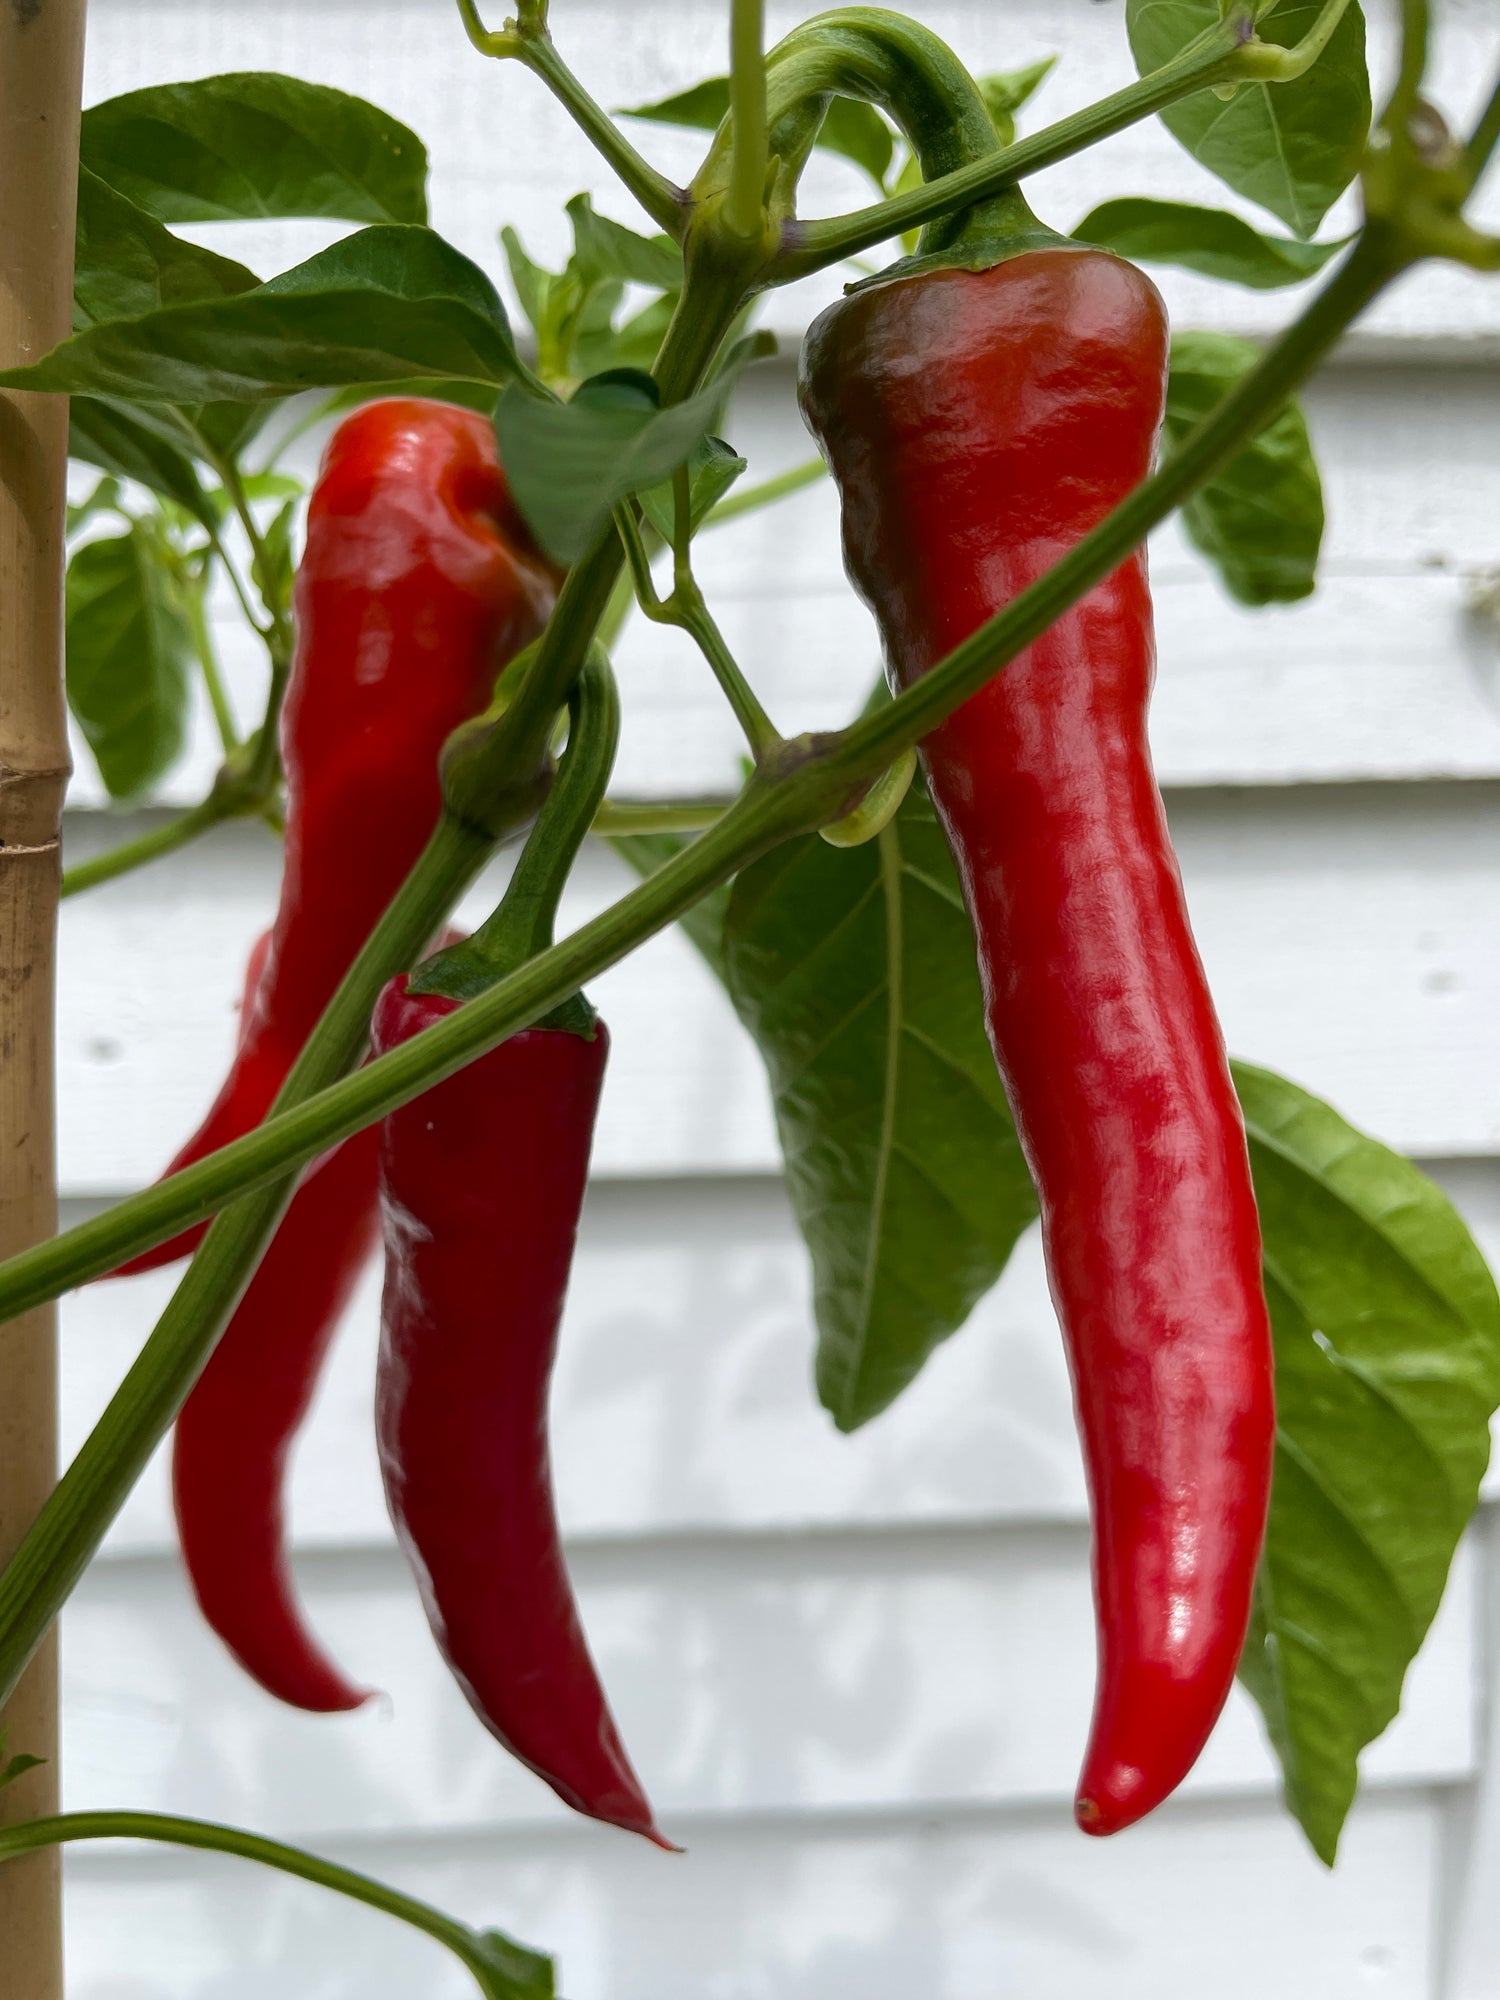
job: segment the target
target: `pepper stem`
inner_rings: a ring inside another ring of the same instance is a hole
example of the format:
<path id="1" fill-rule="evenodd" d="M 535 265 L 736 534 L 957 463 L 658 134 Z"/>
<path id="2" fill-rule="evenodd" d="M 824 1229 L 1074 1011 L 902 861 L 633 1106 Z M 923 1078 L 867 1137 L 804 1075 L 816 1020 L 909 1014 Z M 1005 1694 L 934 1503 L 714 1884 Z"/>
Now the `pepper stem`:
<path id="1" fill-rule="evenodd" d="M 499 906 L 473 936 L 433 955 L 411 974 L 409 990 L 468 1001 L 553 944 L 560 897 L 584 839 L 603 800 L 618 744 L 620 717 L 618 692 L 607 654 L 597 645 L 591 648 L 571 695 L 569 735 L 558 771 Z M 590 1034 L 594 1015 L 581 995 L 573 995 L 538 1024 Z"/>

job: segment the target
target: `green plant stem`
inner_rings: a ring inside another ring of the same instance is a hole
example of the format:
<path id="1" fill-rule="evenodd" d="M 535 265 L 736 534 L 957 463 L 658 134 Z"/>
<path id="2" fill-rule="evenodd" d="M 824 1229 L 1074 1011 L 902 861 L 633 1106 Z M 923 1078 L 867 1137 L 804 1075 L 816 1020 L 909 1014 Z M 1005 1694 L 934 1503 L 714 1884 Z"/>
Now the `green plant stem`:
<path id="1" fill-rule="evenodd" d="M 314 1884 L 393 1917 L 444 1945 L 473 1973 L 483 1994 L 493 1994 L 493 1963 L 487 1962 L 481 1942 L 470 1928 L 432 1906 L 365 1875 L 299 1849 L 244 1830 L 202 1820 L 134 1811 L 93 1811 L 37 1819 L 0 1829 L 0 1863 L 52 1845 L 99 1839 L 134 1839 L 232 1855 Z"/>
<path id="2" fill-rule="evenodd" d="M 758 239 L 765 224 L 764 200 L 769 162 L 765 67 L 763 50 L 764 0 L 731 0 L 730 120 L 733 137 L 729 181 L 720 215 L 724 228 L 739 239 Z"/>
<path id="3" fill-rule="evenodd" d="M 5 1700 L 183 1402 L 220 1336 L 295 1190 L 295 1170 L 264 1181 L 217 1216 L 160 1320 L 0 1581 L 0 1674 Z M 365 1047 L 372 1004 L 384 982 L 418 958 L 453 903 L 486 861 L 495 845 L 489 833 L 445 814 L 425 851 L 355 960 L 272 1107 L 286 1109 L 331 1084 L 358 1060 Z"/>
<path id="4" fill-rule="evenodd" d="M 485 29 L 473 0 L 457 0 L 470 43 L 487 57 L 520 61 L 550 90 L 648 215 L 674 240 L 681 241 L 688 224 L 687 194 L 651 166 L 599 104 L 589 94 L 558 53 L 547 32 L 526 27 L 491 31 Z"/>
<path id="5" fill-rule="evenodd" d="M 1348 8 L 1349 0 L 1325 0 L 1325 5 L 1313 25 L 1293 48 L 1282 48 L 1274 44 L 1258 42 L 1245 48 L 1242 59 L 1247 76 L 1274 83 L 1293 81 L 1305 75 L 1326 49 Z"/>
<path id="6" fill-rule="evenodd" d="M 692 575 L 683 547 L 675 550 L 674 591 L 664 600 L 657 591 L 650 573 L 649 559 L 632 508 L 626 505 L 616 509 L 616 525 L 626 553 L 637 600 L 645 616 L 656 623 L 674 626 L 689 634 L 714 674 L 757 762 L 775 750 L 782 740 L 723 638 Z"/>
<path id="7" fill-rule="evenodd" d="M 270 678 L 263 720 L 254 738 L 246 782 L 251 792 L 268 795 L 279 776 L 278 718 L 292 666 L 294 638 L 289 608 L 272 597 L 263 580 L 258 587 L 270 625 L 263 633 L 270 657 Z M 252 570 L 264 580 L 270 569 L 264 541 L 244 490 L 237 463 L 215 452 L 200 438 L 200 447 L 209 457 L 233 506 L 252 553 Z"/>
<path id="8" fill-rule="evenodd" d="M 1465 149 L 1465 165 L 1471 187 L 1475 185 L 1486 170 L 1500 141 L 1500 78 L 1495 85 Z"/>
<path id="9" fill-rule="evenodd" d="M 229 811 L 213 793 L 200 804 L 173 817 L 163 825 L 96 857 L 63 869 L 60 894 L 65 899 L 130 872 L 165 855 L 182 848 L 230 816 Z"/>
<path id="10" fill-rule="evenodd" d="M 772 504 L 816 482 L 824 476 L 827 468 L 821 457 L 816 457 L 785 472 L 748 487 L 732 492 L 710 509 L 700 524 L 700 528 L 718 526 Z"/>
<path id="11" fill-rule="evenodd" d="M 237 602 L 248 625 L 265 644 L 270 645 L 270 628 L 261 623 L 243 580 L 217 528 L 209 530 L 210 545 L 228 577 Z M 194 443 L 191 448 L 196 451 L 198 447 Z M 189 433 L 190 437 L 195 437 L 197 433 Z"/>
<path id="12" fill-rule="evenodd" d="M 202 586 L 188 592 L 188 615 L 196 654 L 224 753 L 229 756 L 240 747 L 236 722 L 225 688 L 207 617 L 205 576 Z"/>
<path id="13" fill-rule="evenodd" d="M 533 815 L 546 772 L 557 711 L 568 700 L 621 565 L 620 544 L 611 524 L 569 572 L 513 702 L 454 733 L 442 757 L 446 810 L 436 833 L 349 971 L 296 1061 L 272 1110 L 293 1113 L 350 1069 L 363 1051 L 372 1007 L 384 982 L 417 958 L 458 894 L 500 840 Z M 204 1366 L 295 1189 L 294 1168 L 266 1174 L 226 1208 L 222 1192 L 204 1212 L 217 1215 L 170 1304 L 0 1580 L 0 1703 L 1 1707 Z M 655 373 L 664 404 L 683 400 L 705 374 L 744 299 L 743 265 L 710 247 L 695 259 L 659 356 Z M 548 995 L 528 1019 L 534 1020 L 583 985 L 577 978 Z M 450 1019 L 487 1018 L 488 994 Z M 532 962 L 553 970 L 569 956 L 564 946 Z M 114 1255 L 94 1268 L 104 1272 L 124 1260 Z M 170 1193 L 175 1176 L 147 1194 Z M 712 885 L 690 892 L 683 908 Z"/>
<path id="14" fill-rule="evenodd" d="M 1399 74 L 1386 112 L 1381 122 L 1387 129 L 1405 128 L 1415 107 L 1427 64 L 1430 23 L 1428 0 L 1400 0 L 1400 15 L 1402 36 Z"/>
<path id="15" fill-rule="evenodd" d="M 1197 428 L 1167 462 L 1045 575 L 997 614 L 913 687 L 840 733 L 789 741 L 700 839 L 599 917 L 457 1014 L 291 1111 L 279 1113 L 231 1145 L 60 1236 L 0 1264 L 0 1321 L 15 1315 L 163 1240 L 248 1190 L 294 1168 L 451 1073 L 600 973 L 775 841 L 839 817 L 846 804 L 1121 562 L 1146 534 L 1269 422 L 1355 316 L 1402 266 L 1385 232 L 1361 243 L 1261 362 Z"/>
<path id="16" fill-rule="evenodd" d="M 701 832 L 717 823 L 734 802 L 727 794 L 687 800 L 660 801 L 607 798 L 596 813 L 591 830 L 597 836 L 607 838 L 666 833 L 692 834 Z"/>
<path id="17" fill-rule="evenodd" d="M 987 157 L 932 180 L 904 194 L 851 213 L 812 221 L 790 220 L 783 225 L 782 246 L 766 273 L 766 283 L 777 284 L 810 274 L 911 229 L 959 211 L 1142 120 L 1186 96 L 1219 83 L 1238 80 L 1243 37 L 1232 22 L 1210 32 L 1171 63 L 1105 99 Z"/>

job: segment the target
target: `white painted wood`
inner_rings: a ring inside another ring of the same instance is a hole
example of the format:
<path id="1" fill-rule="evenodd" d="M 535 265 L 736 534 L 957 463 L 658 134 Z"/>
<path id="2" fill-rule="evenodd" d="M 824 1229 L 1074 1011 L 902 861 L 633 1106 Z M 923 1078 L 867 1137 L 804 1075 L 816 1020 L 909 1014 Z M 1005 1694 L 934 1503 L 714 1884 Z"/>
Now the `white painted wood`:
<path id="1" fill-rule="evenodd" d="M 1488 2000 L 1497 1990 L 1494 1534 L 1464 1552 L 1399 1722 L 1373 1750 L 1337 1873 L 1325 1875 L 1279 1808 L 1258 1721 L 1238 1695 L 1185 1797 L 1118 1843 L 1086 1843 L 1067 1822 L 1093 1672 L 1082 1486 L 1063 1367 L 1032 1236 L 993 1295 L 892 1413 L 845 1440 L 812 1407 L 806 1268 L 782 1192 L 760 1065 L 692 951 L 673 935 L 597 985 L 617 1047 L 554 1398 L 560 1504 L 588 1624 L 633 1750 L 687 1856 L 677 1862 L 572 1819 L 483 1736 L 438 1664 L 385 1524 L 368 1432 L 375 1273 L 353 1306 L 292 1473 L 292 1514 L 310 1617 L 350 1668 L 385 1685 L 391 1705 L 329 1721 L 284 1713 L 246 1683 L 196 1617 L 175 1565 L 162 1460 L 142 1482 L 65 1622 L 68 1803 L 192 1811 L 305 1837 L 456 1909 L 558 1949 L 568 2000 L 1069 2000 L 1107 1987 L 1122 2000 Z M 1252 616 L 1227 605 L 1172 526 L 1152 544 L 1162 663 L 1152 729 L 1199 933 L 1232 1041 L 1435 1166 L 1494 1258 L 1500 1256 L 1500 787 L 1500 744 L 1500 642 L 1465 617 L 1470 576 L 1500 562 L 1500 286 L 1429 266 L 1389 298 L 1308 397 L 1331 513 L 1321 592 L 1297 610 Z M 606 211 L 634 221 L 585 148 L 527 77 L 469 53 L 449 9 L 408 0 L 275 0 L 239 13 L 201 0 L 95 0 L 88 96 L 244 65 L 339 81 L 413 120 L 433 148 L 435 224 L 497 276 L 496 225 L 513 218 L 538 255 L 563 251 L 555 193 L 591 186 Z M 71 1214 L 149 1178 L 203 1109 L 228 1054 L 243 953 L 275 901 L 276 849 L 246 827 L 69 907 L 64 925 L 62 1139 Z M 354 2000 L 471 1992 L 433 1949 L 372 1915 L 233 1863 L 110 1848 L 70 1856 L 70 1988 L 83 2000 Z M 843 720 L 875 671 L 873 630 L 840 577 L 833 496 L 823 487 L 702 545 L 702 574 L 733 643 L 786 727 Z M 738 747 L 699 665 L 672 636 L 633 628 L 619 651 L 629 713 L 617 784 L 634 793 L 728 784 Z M 918 11 L 980 70 L 1069 48 L 1034 108 L 1033 127 L 1128 79 L 1120 9 L 1064 0 L 936 0 Z M 637 18 L 612 0 L 556 0 L 558 39 L 607 103 L 653 97 L 723 66 L 720 0 L 662 0 Z M 170 1278 L 95 1288 L 65 1304 L 65 1444 L 81 1438 L 157 1313 Z M 1126 188 L 1236 206 L 1160 132 L 1142 128 L 1035 184 L 1041 210 L 1061 224 Z M 748 379 L 729 426 L 759 477 L 810 453 L 791 402 L 791 345 L 838 280 L 824 277 L 773 303 L 788 358 Z M 1493 62 L 1494 0 L 1445 0 L 1437 92 L 1461 109 Z M 1300 293 L 1257 299 L 1166 276 L 1178 322 L 1266 331 L 1296 311 Z M 339 232 L 291 224 L 198 232 L 269 273 Z M 70 855 L 98 851 L 140 823 L 105 814 L 84 752 L 67 829 Z M 263 672 L 225 600 L 216 623 L 246 719 Z M 567 917 L 575 922 L 628 880 L 609 856 L 590 852 Z M 204 716 L 167 800 L 200 797 L 216 759 Z M 865 200 L 853 171 L 823 161 L 808 182 L 810 210 Z M 652 156 L 687 174 L 697 141 L 641 127 Z M 1374 0 L 1377 57 L 1388 64 L 1390 0 Z"/>
<path id="2" fill-rule="evenodd" d="M 1336 372 L 1316 385 L 1307 402 L 1325 477 L 1328 521 L 1321 589 L 1308 604 L 1254 613 L 1234 606 L 1170 523 L 1152 542 L 1160 659 L 1152 738 L 1164 785 L 1500 775 L 1500 637 L 1467 614 L 1472 577 L 1500 564 L 1500 394 L 1489 370 L 1356 369 Z M 873 625 L 842 577 L 835 496 L 826 483 L 700 542 L 699 573 L 730 639 L 771 711 L 787 730 L 838 725 L 861 703 L 879 663 Z M 693 648 L 678 634 L 635 620 L 618 650 L 628 707 L 616 788 L 637 795 L 734 786 L 740 744 L 730 715 Z M 750 481 L 808 460 L 813 448 L 796 412 L 791 364 L 750 372 L 726 429 L 751 459 Z M 263 699 L 264 663 L 226 587 L 216 597 L 216 639 L 246 727 Z M 205 793 L 220 753 L 206 706 L 200 702 L 192 748 L 162 792 L 165 802 L 189 804 Z M 98 805 L 103 797 L 86 748 L 77 747 L 73 806 Z M 309 481 L 316 475 L 316 440 L 303 440 L 289 461 Z"/>
<path id="3" fill-rule="evenodd" d="M 372 8 L 352 0 L 266 0 L 254 10 L 236 11 L 179 0 L 101 0 L 91 19 L 86 101 L 151 82 L 235 68 L 281 68 L 366 95 L 418 128 L 433 158 L 433 224 L 498 277 L 496 231 L 505 220 L 518 225 L 534 256 L 561 262 L 568 241 L 557 193 L 592 188 L 608 213 L 638 220 L 565 115 L 515 66 L 487 63 L 468 48 L 453 12 L 403 0 L 382 0 Z M 1066 47 L 1066 58 L 1033 105 L 1029 130 L 1053 121 L 1134 79 L 1118 9 L 1087 10 L 1066 0 L 1015 0 L 1003 10 L 976 0 L 936 0 L 919 13 L 977 71 L 1009 67 Z M 722 10 L 709 0 L 676 0 L 641 23 L 608 0 L 574 0 L 554 32 L 586 83 L 609 105 L 647 102 L 726 68 Z M 1063 163 L 1028 185 L 1044 219 L 1067 229 L 1105 197 L 1128 191 L 1235 207 L 1233 198 L 1152 123 L 1121 134 L 1103 151 Z M 1434 339 L 1495 352 L 1497 325 L 1493 289 L 1474 273 L 1429 264 L 1403 282 L 1372 314 L 1363 340 L 1407 343 Z M 1489 69 L 1487 0 L 1465 0 L 1450 6 L 1433 88 L 1456 115 L 1469 110 Z M 1300 295 L 1248 295 L 1163 271 L 1163 290 L 1184 321 L 1263 331 L 1291 317 Z M 266 275 L 322 246 L 339 229 L 293 224 L 216 226 L 210 240 Z M 836 212 L 868 203 L 873 191 L 853 169 L 821 159 L 804 184 L 804 213 Z M 775 296 L 770 322 L 794 335 L 837 291 L 840 278 L 825 274 Z M 638 127 L 639 143 L 666 171 L 689 178 L 704 148 L 698 136 Z M 767 9 L 771 33 L 781 34 L 809 10 L 785 3 Z M 1371 7 L 1382 69 L 1389 64 L 1388 3 Z M 1352 204 L 1346 198 L 1330 220 L 1330 231 L 1348 227 Z M 1500 202 L 1491 189 L 1480 213 Z"/>
<path id="4" fill-rule="evenodd" d="M 1106 1990 L 1121 2000 L 1303 2000 L 1433 2000 L 1431 1946 L 1444 1826 L 1444 1793 L 1377 1794 L 1351 1824 L 1338 1870 L 1324 1872 L 1268 1801 L 1177 1803 L 1117 1842 L 1085 1843 L 1050 1812 L 936 1811 L 685 1826 L 690 1852 L 674 1859 L 617 1833 L 580 1827 L 393 1843 L 343 1842 L 323 1850 L 468 1918 L 553 1947 L 568 2000 L 959 2000 L 1070 2000 Z M 338 2000 L 471 2000 L 472 1982 L 434 1946 L 373 1913 L 220 1858 L 92 1847 L 68 1850 L 70 1992 L 79 2000 L 213 2000 L 276 1994 Z"/>
<path id="5" fill-rule="evenodd" d="M 1000 1283 L 893 1409 L 852 1436 L 839 1436 L 813 1402 L 809 1377 L 813 1341 L 805 1256 L 778 1182 L 738 1180 L 596 1183 L 586 1208 L 553 1389 L 553 1436 L 561 1515 L 571 1535 L 587 1539 L 751 1531 L 1082 1522 L 1086 1501 L 1065 1368 L 1034 1230 L 1024 1238 Z M 298 1545 L 323 1550 L 384 1544 L 389 1536 L 374 1457 L 370 1407 L 378 1313 L 378 1264 L 353 1301 L 293 1464 L 291 1518 Z M 175 1272 L 88 1288 L 64 1301 L 64 1452 L 81 1443 L 167 1297 Z M 173 1543 L 165 1465 L 159 1458 L 129 1501 L 107 1545 L 118 1554 L 159 1553 Z M 1439 1171 L 1492 1260 L 1500 1265 L 1500 1163 L 1440 1162 Z"/>
<path id="6" fill-rule="evenodd" d="M 1500 789 L 1472 786 L 1197 793 L 1175 798 L 1171 812 L 1194 923 L 1232 1048 L 1313 1088 L 1376 1135 L 1405 1150 L 1436 1155 L 1500 1150 L 1500 1058 L 1493 1027 L 1500 1010 Z M 122 1191 L 157 1172 L 214 1096 L 233 1040 L 233 1009 L 249 944 L 275 908 L 277 847 L 261 829 L 241 826 L 65 906 L 61 935 L 60 1072 L 61 1169 L 66 1190 L 78 1194 Z M 603 1174 L 766 1171 L 777 1162 L 762 1067 L 721 992 L 679 935 L 663 936 L 593 985 L 615 1034 L 595 1157 Z M 603 849 L 586 855 L 563 913 L 568 928 L 628 886 L 628 870 Z M 466 899 L 465 920 L 480 916 L 493 889 Z M 72 821 L 68 835 L 98 832 Z"/>
<path id="7" fill-rule="evenodd" d="M 1496 1678 L 1500 1671 L 1500 1513 L 1492 1506 L 1485 1510 L 1471 1536 L 1476 1569 L 1482 1687 L 1480 1722 L 1481 1765 L 1476 1783 L 1466 1788 L 1455 1813 L 1451 1861 L 1446 1873 L 1447 1906 L 1443 1914 L 1441 1971 L 1443 2000 L 1491 2000 L 1500 1959 L 1500 1901 L 1493 1891 L 1500 1863 L 1500 1705 L 1496 1699 Z"/>
<path id="8" fill-rule="evenodd" d="M 675 1818 L 1032 1801 L 1069 1811 L 1093 1699 L 1093 1626 L 1084 1529 L 1041 1527 L 578 1543 L 569 1553 L 585 1625 L 626 1742 L 669 1834 Z M 173 1559 L 119 1559 L 95 1564 L 64 1614 L 65 1795 L 71 1809 L 118 1804 L 252 1822 L 282 1836 L 558 1822 L 569 1809 L 486 1737 L 437 1657 L 402 1559 L 393 1548 L 304 1561 L 300 1574 L 308 1621 L 355 1679 L 388 1697 L 352 1715 L 319 1718 L 292 1711 L 252 1687 L 199 1618 Z M 1453 1780 L 1475 1768 L 1473 1568 L 1461 1560 L 1432 1638 L 1412 1672 L 1402 1716 L 1365 1760 L 1371 1780 Z M 1278 1783 L 1254 1707 L 1237 1691 L 1184 1793 L 1264 1793 Z"/>

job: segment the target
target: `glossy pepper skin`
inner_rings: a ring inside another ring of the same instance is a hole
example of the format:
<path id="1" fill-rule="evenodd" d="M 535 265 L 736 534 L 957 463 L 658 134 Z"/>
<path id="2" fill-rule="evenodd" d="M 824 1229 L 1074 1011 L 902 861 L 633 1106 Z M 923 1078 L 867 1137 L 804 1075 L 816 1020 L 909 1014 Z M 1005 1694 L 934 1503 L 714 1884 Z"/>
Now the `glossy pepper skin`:
<path id="1" fill-rule="evenodd" d="M 1171 1792 L 1195 1762 L 1228 1694 L 1247 1628 L 1269 1497 L 1274 1431 L 1271 1347 L 1243 1126 L 1152 773 L 1144 723 L 1155 657 L 1144 551 L 1137 553 L 926 740 L 922 757 L 975 927 L 989 1033 L 1040 1197 L 1049 1282 L 1065 1335 L 1091 1491 L 1100 1661 L 1095 1712 L 1075 1809 L 1085 1831 L 1109 1834 L 1137 1820 Z M 980 271 L 938 270 L 858 291 L 817 320 L 804 347 L 802 401 L 841 489 L 846 566 L 882 629 L 892 681 L 907 686 L 1068 550 L 1149 472 L 1162 411 L 1168 335 L 1159 295 L 1135 267 L 1104 253 L 1044 248 Z"/>
<path id="2" fill-rule="evenodd" d="M 371 402 L 350 415 L 330 438 L 309 507 L 305 548 L 294 585 L 295 656 L 280 725 L 286 784 L 286 843 L 281 895 L 267 960 L 228 1078 L 201 1126 L 167 1168 L 170 1174 L 258 1125 L 341 978 L 430 836 L 441 812 L 438 755 L 449 732 L 487 705 L 499 670 L 543 628 L 554 601 L 557 577 L 536 550 L 508 492 L 490 423 L 474 412 L 419 398 Z M 156 1267 L 194 1249 L 208 1225 L 200 1224 L 120 1267 L 127 1274 Z"/>
<path id="3" fill-rule="evenodd" d="M 561 1548 L 553 1498 L 547 1430 L 548 1390 L 608 1048 L 606 1028 L 597 1021 L 592 1040 L 561 1029 L 535 1028 L 517 1035 L 383 1121 L 380 1172 L 387 1262 L 376 1392 L 377 1445 L 389 1509 L 437 1643 L 471 1705 L 491 1733 L 577 1810 L 665 1844 L 618 1734 L 584 1638 Z M 409 993 L 405 976 L 387 985 L 374 1012 L 373 1045 L 382 1054 L 456 1008 L 454 999 Z"/>
<path id="4" fill-rule="evenodd" d="M 324 1357 L 356 1281 L 379 1236 L 378 1133 L 371 1127 L 339 1145 L 303 1182 L 216 1348 L 175 1422 L 172 1461 L 173 1498 L 181 1548 L 195 1597 L 208 1622 L 241 1664 L 266 1691 L 306 1711 L 329 1712 L 356 1708 L 367 1698 L 327 1658 L 302 1622 L 287 1558 L 283 1490 L 291 1444 L 311 1402 Z M 245 1015 L 249 1013 L 271 940 L 269 931 L 257 942 L 247 973 Z"/>

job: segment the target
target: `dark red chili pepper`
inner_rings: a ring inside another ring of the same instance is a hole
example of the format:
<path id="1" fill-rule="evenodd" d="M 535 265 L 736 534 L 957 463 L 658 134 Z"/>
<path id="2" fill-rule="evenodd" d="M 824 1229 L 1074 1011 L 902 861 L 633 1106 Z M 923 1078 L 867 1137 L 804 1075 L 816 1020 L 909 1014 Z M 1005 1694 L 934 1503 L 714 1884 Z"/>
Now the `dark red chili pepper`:
<path id="1" fill-rule="evenodd" d="M 371 1127 L 338 1146 L 304 1181 L 175 1425 L 172 1468 L 174 1505 L 185 1566 L 202 1614 L 246 1670 L 269 1692 L 305 1710 L 332 1711 L 357 1707 L 365 1698 L 324 1655 L 303 1625 L 287 1560 L 283 1507 L 284 1470 L 293 1439 L 310 1403 L 325 1352 L 362 1267 L 379 1234 L 377 1132 Z M 246 1015 L 271 941 L 268 931 L 252 953 L 246 984 Z"/>
<path id="2" fill-rule="evenodd" d="M 1245 1636 L 1268 1502 L 1273 1443 L 1272 1359 L 1244 1134 L 1151 768 L 1144 724 L 1155 653 L 1143 551 L 1095 589 L 925 742 L 925 770 L 957 861 L 976 934 L 990 1035 L 1040 1196 L 1049 1279 L 1068 1347 L 1092 1495 L 1100 1667 L 1094 1722 L 1076 1805 L 1086 1831 L 1110 1833 L 1143 1816 L 1176 1786 L 1196 1759 L 1226 1698 Z M 909 685 L 1074 545 L 1149 472 L 1163 407 L 1167 325 L 1156 289 L 1129 264 L 1104 253 L 1043 248 L 978 271 L 939 269 L 859 290 L 820 316 L 804 347 L 802 405 L 840 484 L 847 569 L 878 618 L 894 682 Z"/>
<path id="3" fill-rule="evenodd" d="M 564 1561 L 552 1497 L 546 1402 L 609 1042 L 605 1029 L 581 995 L 386 1118 L 381 1133 L 381 1190 L 387 1257 L 376 1393 L 377 1442 L 388 1505 L 437 1642 L 471 1705 L 495 1737 L 580 1811 L 665 1843 L 622 1746 L 583 1636 Z M 607 659 L 593 652 L 573 693 L 568 749 L 500 907 L 476 935 L 385 987 L 373 1017 L 373 1046 L 384 1053 L 446 1015 L 550 943 L 559 894 L 606 784 L 618 735 L 618 702 Z"/>
<path id="4" fill-rule="evenodd" d="M 296 653 L 280 723 L 287 795 L 285 868 L 268 961 L 227 1079 L 201 1127 L 170 1164 L 170 1174 L 258 1125 L 335 988 L 436 826 L 442 802 L 436 760 L 449 732 L 487 705 L 499 670 L 539 632 L 550 612 L 557 584 L 510 499 L 488 420 L 450 404 L 406 398 L 372 402 L 345 419 L 327 446 L 309 508 L 305 549 L 295 584 Z M 120 1267 L 123 1274 L 152 1269 L 195 1248 L 207 1225 L 199 1224 Z"/>
<path id="5" fill-rule="evenodd" d="M 562 1555 L 553 1501 L 546 1425 L 548 1389 L 608 1045 L 602 1021 L 590 1040 L 564 1029 L 534 1028 L 516 1036 L 385 1120 L 380 1150 L 387 1263 L 376 1395 L 377 1438 L 388 1504 L 438 1644 L 471 1705 L 493 1734 L 577 1810 L 663 1842 L 620 1740 L 589 1654 Z M 444 996 L 411 994 L 404 977 L 385 989 L 373 1020 L 375 1049 L 389 1050 L 461 1004 Z"/>

